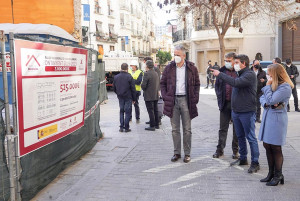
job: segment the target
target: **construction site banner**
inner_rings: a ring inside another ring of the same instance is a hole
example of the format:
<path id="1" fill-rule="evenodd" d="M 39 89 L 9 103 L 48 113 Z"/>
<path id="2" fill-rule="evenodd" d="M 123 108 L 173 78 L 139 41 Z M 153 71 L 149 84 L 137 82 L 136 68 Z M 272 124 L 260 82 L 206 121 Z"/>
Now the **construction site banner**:
<path id="1" fill-rule="evenodd" d="M 74 47 L 28 41 L 16 39 L 15 44 L 16 75 L 17 81 L 17 101 L 19 129 L 19 144 L 20 156 L 23 156 L 44 146 L 68 135 L 84 125 L 84 120 L 86 100 L 88 50 Z"/>

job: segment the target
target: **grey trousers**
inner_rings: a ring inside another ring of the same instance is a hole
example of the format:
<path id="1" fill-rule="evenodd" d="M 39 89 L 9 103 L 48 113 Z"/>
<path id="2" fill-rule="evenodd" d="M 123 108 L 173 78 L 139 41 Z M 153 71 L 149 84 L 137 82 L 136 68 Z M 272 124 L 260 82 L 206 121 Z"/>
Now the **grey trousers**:
<path id="1" fill-rule="evenodd" d="M 187 99 L 184 95 L 183 97 L 175 97 L 175 104 L 173 110 L 173 117 L 171 118 L 172 134 L 174 146 L 174 154 L 178 154 L 181 155 L 181 143 L 180 122 L 180 118 L 182 122 L 183 132 L 183 142 L 184 154 L 186 155 L 190 155 L 191 147 L 191 134 L 192 136 L 191 127 L 191 121 L 188 106 Z"/>

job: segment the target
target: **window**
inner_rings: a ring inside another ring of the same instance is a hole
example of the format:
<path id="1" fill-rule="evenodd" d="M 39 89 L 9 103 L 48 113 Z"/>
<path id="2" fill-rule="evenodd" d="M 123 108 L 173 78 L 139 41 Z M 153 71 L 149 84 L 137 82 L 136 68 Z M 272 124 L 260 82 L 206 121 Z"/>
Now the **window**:
<path id="1" fill-rule="evenodd" d="M 196 23 L 195 30 L 197 31 L 202 30 L 202 17 L 198 17 L 200 18 L 196 19 Z"/>
<path id="2" fill-rule="evenodd" d="M 120 16 L 120 25 L 123 26 L 125 25 L 124 13 L 121 13 Z"/>
<path id="3" fill-rule="evenodd" d="M 98 0 L 95 0 L 95 2 L 94 13 L 101 14 L 101 8 L 99 4 Z"/>
<path id="4" fill-rule="evenodd" d="M 110 51 L 114 51 L 115 49 L 115 47 L 114 46 L 110 46 Z"/>
<path id="5" fill-rule="evenodd" d="M 103 32 L 102 29 L 102 22 L 98 21 L 95 21 L 96 25 L 96 32 L 98 33 L 102 33 Z"/>
<path id="6" fill-rule="evenodd" d="M 209 26 L 210 24 L 209 12 L 205 12 L 204 17 L 204 24 L 205 26 Z"/>
<path id="7" fill-rule="evenodd" d="M 112 34 L 110 33 L 115 33 L 114 30 L 114 25 L 113 24 L 109 24 L 109 33 Z"/>

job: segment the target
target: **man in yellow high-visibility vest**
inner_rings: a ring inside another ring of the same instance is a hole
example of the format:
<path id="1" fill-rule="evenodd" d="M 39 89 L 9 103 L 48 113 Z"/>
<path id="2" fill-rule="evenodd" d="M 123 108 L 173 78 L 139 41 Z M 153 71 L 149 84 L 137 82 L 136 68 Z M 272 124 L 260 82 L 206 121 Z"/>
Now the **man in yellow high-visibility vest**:
<path id="1" fill-rule="evenodd" d="M 143 78 L 143 73 L 142 71 L 138 69 L 139 65 L 138 61 L 134 60 L 132 60 L 130 64 L 131 70 L 132 71 L 129 71 L 132 76 L 134 80 L 136 91 L 136 100 L 134 105 L 135 109 L 136 122 L 139 123 L 140 119 L 140 114 L 139 101 L 139 97 L 141 94 L 141 85 Z"/>

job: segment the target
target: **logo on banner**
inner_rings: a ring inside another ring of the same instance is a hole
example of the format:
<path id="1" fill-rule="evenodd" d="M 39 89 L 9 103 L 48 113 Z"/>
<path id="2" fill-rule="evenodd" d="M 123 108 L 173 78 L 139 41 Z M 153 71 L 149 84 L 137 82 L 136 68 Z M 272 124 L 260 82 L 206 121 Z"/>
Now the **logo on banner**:
<path id="1" fill-rule="evenodd" d="M 33 55 L 29 56 L 31 55 L 27 55 L 27 59 L 28 59 L 25 66 L 29 69 L 27 70 L 39 70 L 40 64 L 35 56 Z"/>

